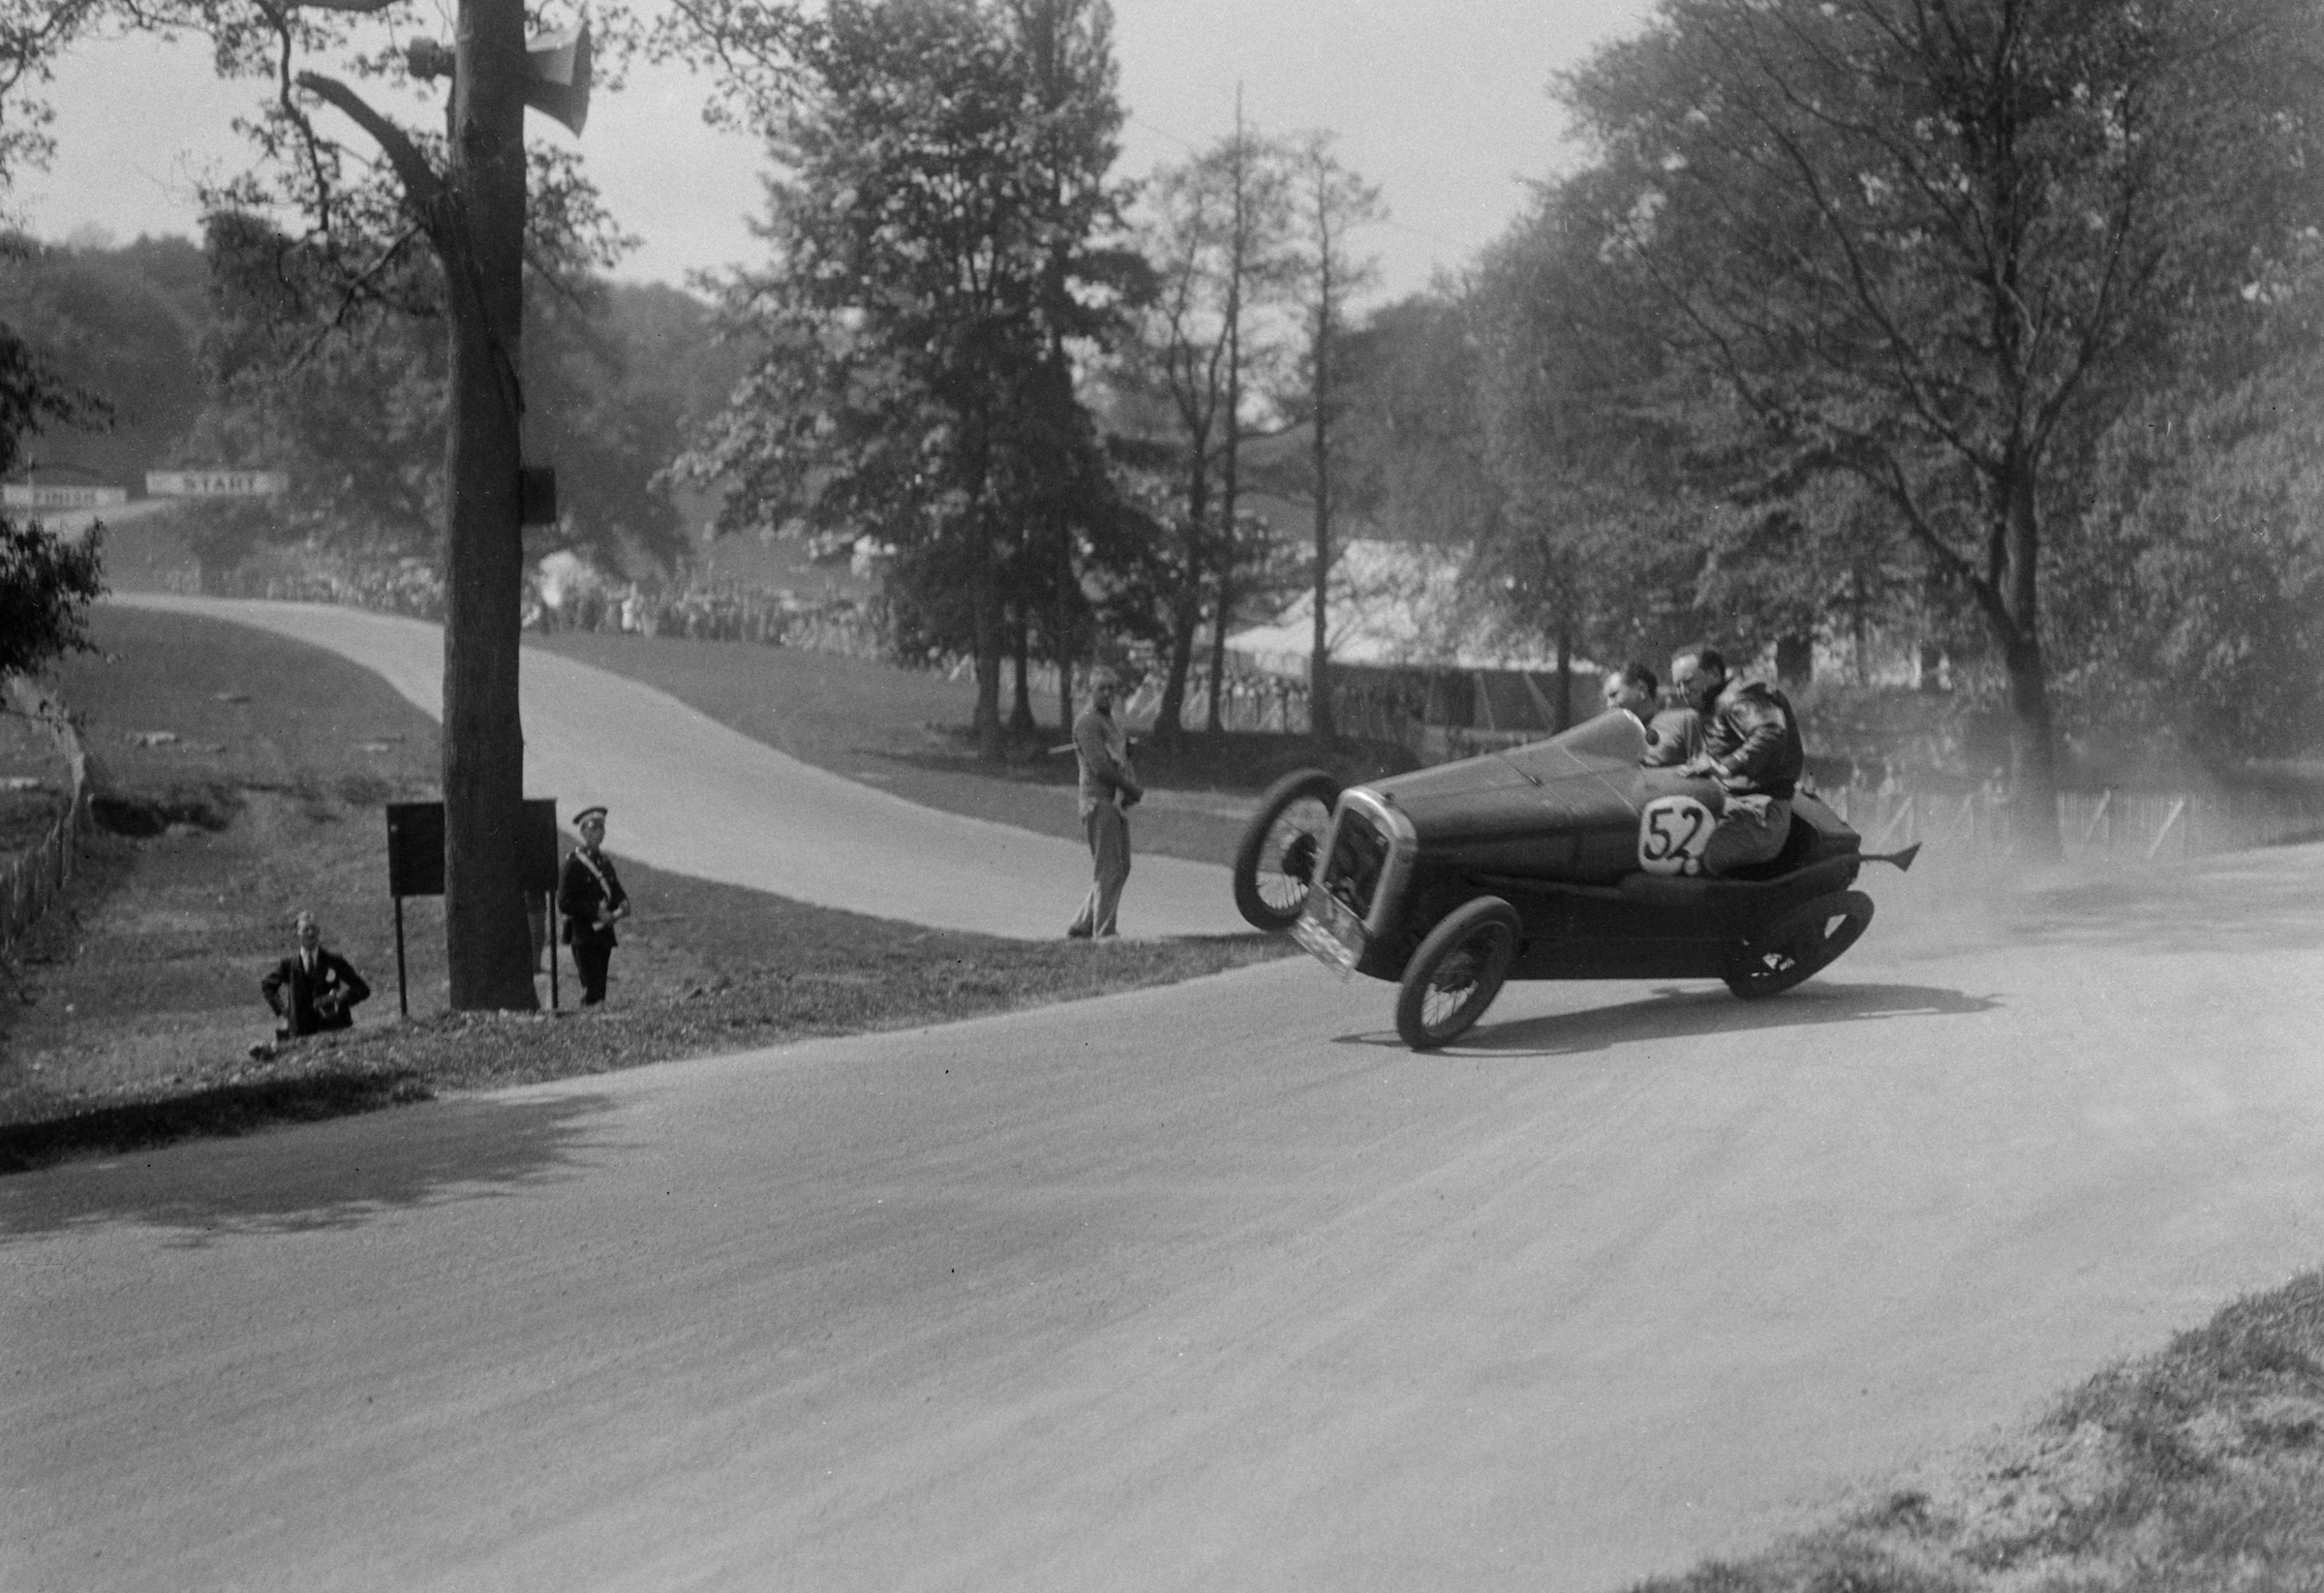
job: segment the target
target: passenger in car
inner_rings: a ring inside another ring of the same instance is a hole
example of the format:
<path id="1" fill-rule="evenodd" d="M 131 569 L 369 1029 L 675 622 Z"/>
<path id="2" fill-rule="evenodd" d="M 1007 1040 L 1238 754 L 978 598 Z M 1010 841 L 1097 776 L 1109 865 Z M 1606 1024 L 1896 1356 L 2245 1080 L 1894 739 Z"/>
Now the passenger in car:
<path id="1" fill-rule="evenodd" d="M 1635 659 L 1619 667 L 1605 678 L 1603 696 L 1607 709 L 1629 712 L 1644 728 L 1647 751 L 1640 763 L 1646 767 L 1675 767 L 1701 751 L 1700 716 L 1690 707 L 1658 708 L 1658 681 L 1652 670 Z"/>
<path id="2" fill-rule="evenodd" d="M 1804 747 L 1789 698 L 1773 687 L 1729 676 L 1722 655 L 1708 646 L 1693 646 L 1674 656 L 1671 674 L 1673 688 L 1701 718 L 1701 751 L 1681 765 L 1682 772 L 1714 778 L 1727 792 L 1724 810 L 1702 857 L 1704 873 L 1718 876 L 1769 860 L 1781 852 L 1791 824 L 1791 803 L 1804 763 Z"/>

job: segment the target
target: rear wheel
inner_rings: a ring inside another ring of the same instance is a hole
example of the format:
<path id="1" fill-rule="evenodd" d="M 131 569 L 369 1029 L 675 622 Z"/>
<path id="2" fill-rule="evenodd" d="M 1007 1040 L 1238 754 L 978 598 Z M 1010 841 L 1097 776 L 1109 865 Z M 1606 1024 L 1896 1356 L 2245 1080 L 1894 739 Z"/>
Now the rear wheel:
<path id="1" fill-rule="evenodd" d="M 1399 1036 L 1415 1051 L 1430 1051 L 1455 1040 L 1483 1017 L 1505 981 L 1517 950 L 1521 924 L 1515 909 L 1502 899 L 1486 897 L 1466 904 L 1440 922 L 1417 950 L 1403 976 L 1395 1014 Z"/>
<path id="2" fill-rule="evenodd" d="M 1296 921 L 1320 866 L 1320 853 L 1339 792 L 1338 782 L 1322 771 L 1310 769 L 1288 775 L 1266 792 L 1238 847 L 1232 874 L 1236 904 L 1244 918 L 1256 928 L 1270 934 L 1288 930 Z"/>
<path id="3" fill-rule="evenodd" d="M 1729 990 L 1740 998 L 1755 999 L 1791 989 L 1832 963 L 1861 936 L 1873 917 L 1874 904 L 1865 894 L 1850 890 L 1816 898 L 1785 913 L 1734 952 L 1725 977 Z"/>

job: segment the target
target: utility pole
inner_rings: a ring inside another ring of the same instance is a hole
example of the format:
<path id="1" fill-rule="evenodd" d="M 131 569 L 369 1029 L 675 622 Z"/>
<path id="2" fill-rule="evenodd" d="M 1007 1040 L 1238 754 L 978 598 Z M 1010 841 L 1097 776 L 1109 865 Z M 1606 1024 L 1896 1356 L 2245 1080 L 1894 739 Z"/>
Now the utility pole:
<path id="1" fill-rule="evenodd" d="M 339 80 L 302 72 L 295 82 L 354 120 L 382 148 L 441 264 L 450 325 L 443 768 L 445 825 L 445 924 L 452 1007 L 458 1010 L 535 1010 L 534 956 L 522 887 L 523 748 L 519 696 L 522 569 L 520 468 L 522 278 L 526 200 L 524 121 L 529 76 L 524 0 L 460 0 L 453 51 L 447 169 L 439 173 L 408 134 Z M 416 76 L 440 74 L 442 47 L 421 43 L 411 49 Z"/>
<path id="2" fill-rule="evenodd" d="M 454 1009 L 534 1009 L 533 951 L 519 871 L 524 765 L 519 686 L 523 564 L 520 499 L 522 273 L 526 199 L 524 121 L 528 71 L 523 0 L 460 0 L 448 173 L 453 226 L 441 243 L 452 313 L 446 478 L 449 486 L 443 689 L 447 955 Z"/>

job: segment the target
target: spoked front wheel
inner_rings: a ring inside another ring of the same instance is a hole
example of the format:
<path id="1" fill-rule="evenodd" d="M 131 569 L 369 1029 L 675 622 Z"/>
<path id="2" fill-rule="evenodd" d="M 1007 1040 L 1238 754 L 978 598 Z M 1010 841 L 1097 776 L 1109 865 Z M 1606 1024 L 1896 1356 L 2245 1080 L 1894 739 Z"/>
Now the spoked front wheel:
<path id="1" fill-rule="evenodd" d="M 1874 902 L 1861 892 L 1847 891 L 1816 898 L 1785 913 L 1735 951 L 1725 977 L 1729 990 L 1739 998 L 1756 999 L 1789 990 L 1831 964 L 1859 938 L 1873 918 Z"/>
<path id="2" fill-rule="evenodd" d="M 1249 924 L 1269 934 L 1286 931 L 1296 922 L 1321 864 L 1321 850 L 1340 790 L 1337 781 L 1320 770 L 1299 770 L 1269 788 L 1238 844 L 1232 874 L 1236 905 Z"/>
<path id="3" fill-rule="evenodd" d="M 1395 1014 L 1399 1036 L 1415 1051 L 1432 1051 L 1460 1037 L 1482 1017 L 1502 988 L 1516 953 L 1522 924 L 1514 908 L 1502 899 L 1486 897 L 1466 904 L 1440 922 L 1417 950 L 1403 976 Z"/>

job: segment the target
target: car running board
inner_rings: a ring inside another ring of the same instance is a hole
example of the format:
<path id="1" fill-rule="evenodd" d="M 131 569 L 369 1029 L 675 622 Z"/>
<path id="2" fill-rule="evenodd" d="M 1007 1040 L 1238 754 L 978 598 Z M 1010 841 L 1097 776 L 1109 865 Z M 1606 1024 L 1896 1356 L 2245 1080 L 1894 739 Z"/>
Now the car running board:
<path id="1" fill-rule="evenodd" d="M 1893 864 L 1902 872 L 1908 872 L 1921 847 L 1922 842 L 1915 842 L 1899 851 L 1885 854 L 1859 853 L 1861 861 Z"/>

